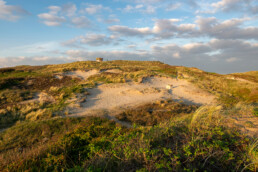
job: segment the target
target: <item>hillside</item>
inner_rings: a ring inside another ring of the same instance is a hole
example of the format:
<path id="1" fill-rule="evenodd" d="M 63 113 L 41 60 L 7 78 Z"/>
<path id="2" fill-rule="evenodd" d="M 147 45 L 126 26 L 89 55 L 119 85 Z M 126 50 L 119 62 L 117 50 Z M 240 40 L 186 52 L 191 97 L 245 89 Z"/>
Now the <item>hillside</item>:
<path id="1" fill-rule="evenodd" d="M 255 171 L 258 167 L 258 108 L 258 71 L 222 75 L 203 71 L 199 69 L 180 66 L 171 66 L 160 62 L 142 61 L 106 61 L 102 62 L 84 61 L 65 64 L 40 66 L 20 66 L 0 69 L 0 171 L 32 171 L 36 170 L 47 171 L 177 171 L 206 171 Z"/>

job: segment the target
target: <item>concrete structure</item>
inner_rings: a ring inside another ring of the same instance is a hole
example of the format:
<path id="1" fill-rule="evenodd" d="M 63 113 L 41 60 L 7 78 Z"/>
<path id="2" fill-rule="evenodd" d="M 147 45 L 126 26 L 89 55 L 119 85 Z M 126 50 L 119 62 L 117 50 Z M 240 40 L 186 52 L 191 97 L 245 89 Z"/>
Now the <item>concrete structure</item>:
<path id="1" fill-rule="evenodd" d="M 103 58 L 99 57 L 97 57 L 96 60 L 98 62 L 102 62 L 103 60 Z"/>

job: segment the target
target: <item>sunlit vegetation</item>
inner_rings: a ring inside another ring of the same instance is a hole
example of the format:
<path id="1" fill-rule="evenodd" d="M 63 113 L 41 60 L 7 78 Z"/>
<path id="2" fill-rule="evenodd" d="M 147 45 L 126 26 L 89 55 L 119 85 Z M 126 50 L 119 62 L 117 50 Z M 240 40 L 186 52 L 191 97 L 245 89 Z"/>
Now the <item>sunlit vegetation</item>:
<path id="1" fill-rule="evenodd" d="M 0 171 L 243 171 L 256 171 L 258 167 L 258 142 L 252 134 L 244 134 L 239 126 L 234 123 L 233 119 L 247 115 L 251 118 L 258 117 L 257 105 L 258 101 L 257 71 L 227 75 L 205 72 L 198 69 L 178 66 L 172 66 L 158 62 L 128 61 L 107 61 L 101 62 L 86 61 L 58 65 L 36 66 L 21 66 L 0 69 Z M 127 110 L 117 115 L 116 119 L 132 125 L 128 128 L 106 118 L 92 117 L 69 118 L 71 99 L 75 99 L 79 96 L 84 96 L 87 102 L 87 89 L 95 87 L 99 84 L 106 84 L 132 82 L 142 82 L 143 78 L 150 76 L 163 76 L 188 80 L 197 86 L 215 95 L 217 99 L 217 104 L 212 106 L 189 105 L 169 100 L 159 101 Z M 63 73 L 79 70 L 88 71 L 93 69 L 100 70 L 100 74 L 91 76 L 86 80 L 69 76 L 55 77 Z M 254 124 L 250 121 L 240 125 L 250 128 L 255 128 Z M 104 72 L 109 69 L 118 69 L 121 73 L 112 73 Z"/>
<path id="2" fill-rule="evenodd" d="M 192 171 L 198 170 L 205 171 L 240 171 L 244 169 L 247 171 L 254 171 L 257 167 L 257 157 L 258 149 L 257 141 L 242 134 L 235 128 L 230 127 L 230 124 L 224 115 L 220 106 L 200 107 L 196 112 L 191 115 L 180 115 L 150 128 L 140 127 L 135 127 L 131 129 L 124 128 L 107 119 L 88 117 L 84 119 L 64 119 L 20 124 L 16 127 L 11 128 L 1 135 L 2 140 L 1 149 L 5 151 L 1 153 L 2 159 L 2 169 L 7 169 L 13 171 L 32 170 L 51 171 L 148 171 L 183 171 L 187 170 Z M 23 140 L 21 137 L 29 135 L 31 140 Z M 10 133 L 16 133 L 14 136 Z"/>
<path id="3" fill-rule="evenodd" d="M 194 112 L 199 106 L 195 105 L 188 105 L 181 103 L 175 102 L 172 100 L 168 100 L 166 101 L 159 101 L 155 103 L 137 107 L 138 108 L 134 109 L 127 110 L 120 114 L 116 116 L 119 120 L 146 126 L 153 126 L 177 116 L 182 116 L 186 114 L 190 114 Z"/>

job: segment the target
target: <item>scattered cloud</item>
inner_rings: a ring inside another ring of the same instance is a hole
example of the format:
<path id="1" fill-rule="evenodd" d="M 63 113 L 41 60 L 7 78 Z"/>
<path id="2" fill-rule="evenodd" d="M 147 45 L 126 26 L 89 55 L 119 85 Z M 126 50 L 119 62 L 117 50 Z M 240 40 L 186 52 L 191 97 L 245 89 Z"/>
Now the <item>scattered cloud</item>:
<path id="1" fill-rule="evenodd" d="M 181 8 L 181 3 L 171 3 L 167 5 L 166 11 L 172 11 L 178 9 L 180 6 Z"/>
<path id="2" fill-rule="evenodd" d="M 61 11 L 61 8 L 58 6 L 50 6 L 48 7 L 49 11 L 48 13 L 43 13 L 38 15 L 39 18 L 43 20 L 42 22 L 46 25 L 49 26 L 59 26 L 63 23 L 67 21 L 66 20 L 64 16 L 61 16 L 57 14 Z"/>
<path id="3" fill-rule="evenodd" d="M 87 34 L 85 35 L 76 37 L 76 38 L 66 41 L 61 43 L 61 45 L 65 46 L 70 47 L 82 48 L 82 45 L 96 46 L 100 46 L 112 44 L 116 44 L 117 38 L 118 37 L 111 36 L 107 36 L 104 34 Z"/>
<path id="4" fill-rule="evenodd" d="M 90 51 L 83 49 L 71 49 L 61 53 L 63 56 L 52 57 L 50 56 L 20 57 L 4 57 L 0 58 L 0 67 L 29 64 L 30 65 L 63 63 L 81 60 L 93 60 L 97 57 L 102 57 L 106 60 L 117 60 L 121 59 L 128 60 L 153 60 L 164 61 L 169 64 L 174 65 L 194 66 L 208 71 L 216 71 L 222 73 L 238 72 L 250 70 L 256 70 L 258 61 L 257 57 L 258 51 L 258 47 L 257 43 L 248 42 L 241 40 L 226 40 L 214 39 L 204 43 L 201 42 L 189 43 L 182 45 L 173 44 L 159 45 L 153 45 L 149 51 L 138 49 L 133 43 L 130 47 L 134 49 L 134 51 L 109 51 L 105 50 L 101 51 Z M 105 36 L 101 37 L 100 35 L 94 36 L 95 35 L 86 36 L 75 41 L 85 41 L 86 44 L 99 45 L 98 41 L 105 40 Z M 234 63 L 234 66 L 229 64 Z M 220 53 L 214 53 L 212 52 L 219 52 Z"/>
<path id="5" fill-rule="evenodd" d="M 0 0 L 0 19 L 10 21 L 16 21 L 22 17 L 20 16 L 27 15 L 30 13 L 26 11 L 26 10 L 21 7 L 12 5 L 8 5 L 7 6 L 6 1 L 2 0 Z"/>
<path id="6" fill-rule="evenodd" d="M 236 19 L 236 18 L 231 19 L 222 21 L 222 22 L 215 18 L 215 17 L 212 17 L 208 18 L 198 18 L 196 21 L 200 29 L 199 32 L 207 36 L 212 37 L 224 39 L 254 39 L 258 40 L 258 27 L 243 27 L 243 23 L 251 19 L 247 18 L 240 18 Z"/>
<path id="7" fill-rule="evenodd" d="M 110 26 L 108 29 L 114 33 L 122 36 L 142 36 L 151 34 L 151 29 L 147 27 L 143 28 L 130 28 L 126 26 L 114 25 L 115 26 Z"/>
<path id="8" fill-rule="evenodd" d="M 243 0 L 222 0 L 211 4 L 211 6 L 215 8 L 215 10 L 228 11 L 236 10 L 242 7 L 241 6 L 242 4 L 240 3 L 245 1 Z"/>
<path id="9" fill-rule="evenodd" d="M 62 6 L 49 6 L 48 8 L 49 12 L 45 13 L 38 14 L 38 17 L 43 21 L 41 22 L 48 26 L 59 26 L 65 23 L 78 28 L 89 28 L 92 26 L 92 22 L 85 16 L 81 16 L 77 15 L 77 8 L 75 4 L 69 3 Z"/>
<path id="10" fill-rule="evenodd" d="M 127 26 L 115 25 L 109 27 L 109 30 L 114 33 L 123 36 L 136 36 L 140 37 L 147 36 L 151 36 L 155 38 L 154 40 L 168 39 L 173 38 L 199 38 L 204 37 L 224 39 L 251 39 L 258 40 L 258 27 L 252 26 L 254 27 L 245 27 L 244 24 L 246 21 L 250 21 L 250 18 L 235 18 L 227 20 L 221 21 L 214 17 L 210 17 L 206 18 L 198 17 L 195 23 L 182 23 L 180 19 L 155 19 L 154 26 L 151 28 L 147 27 L 143 28 L 131 28 Z"/>
<path id="11" fill-rule="evenodd" d="M 78 17 L 73 17 L 71 20 L 71 24 L 75 26 L 75 27 L 82 28 L 90 28 L 92 25 L 91 21 L 86 17 L 85 16 L 82 16 Z"/>
<path id="12" fill-rule="evenodd" d="M 113 40 L 111 37 L 107 37 L 106 35 L 102 34 L 88 34 L 84 36 L 81 36 L 80 39 L 80 43 L 85 44 L 92 46 L 98 46 L 111 44 Z"/>
<path id="13" fill-rule="evenodd" d="M 98 13 L 100 13 L 104 11 L 111 11 L 109 12 L 113 11 L 108 7 L 104 7 L 103 5 L 99 4 L 98 5 L 92 4 L 87 4 L 87 6 L 84 10 L 85 12 L 92 15 Z"/>
<path id="14" fill-rule="evenodd" d="M 205 13 L 212 14 L 220 12 L 227 12 L 225 13 L 231 12 L 235 12 L 242 13 L 240 12 L 249 13 L 256 13 L 257 5 L 255 2 L 258 3 L 254 0 L 220 0 L 212 3 L 206 2 L 208 3 L 202 3 L 198 6 L 202 7 L 195 13 Z"/>
<path id="15" fill-rule="evenodd" d="M 140 13 L 152 14 L 156 12 L 157 7 L 156 7 L 152 5 L 148 5 L 144 4 L 146 5 L 140 4 L 135 4 L 137 5 L 132 6 L 134 5 L 126 5 L 126 7 L 122 9 L 120 9 L 122 12 L 131 13 L 141 12 Z"/>

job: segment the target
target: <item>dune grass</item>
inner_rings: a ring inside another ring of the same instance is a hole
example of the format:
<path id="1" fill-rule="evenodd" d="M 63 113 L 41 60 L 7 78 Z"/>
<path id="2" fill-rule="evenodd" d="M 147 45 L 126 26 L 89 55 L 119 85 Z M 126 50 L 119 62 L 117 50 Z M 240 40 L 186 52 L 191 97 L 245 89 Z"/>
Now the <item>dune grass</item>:
<path id="1" fill-rule="evenodd" d="M 254 171 L 258 168 L 257 159 L 258 152 L 257 147 L 257 140 L 248 137 L 240 133 L 237 128 L 231 126 L 222 110 L 222 106 L 205 106 L 198 109 L 195 113 L 178 116 L 152 127 L 143 127 L 139 126 L 131 129 L 122 128 L 113 122 L 106 119 L 97 118 L 75 119 L 68 119 L 60 121 L 50 122 L 38 122 L 34 124 L 29 134 L 33 139 L 26 142 L 18 136 L 2 137 L 18 129 L 14 127 L 1 134 L 2 138 L 10 138 L 1 145 L 7 146 L 6 142 L 12 143 L 9 147 L 13 145 L 13 139 L 19 140 L 27 147 L 34 145 L 38 145 L 40 138 L 45 137 L 51 139 L 51 135 L 59 134 L 55 142 L 47 145 L 42 151 L 35 153 L 35 149 L 31 149 L 21 154 L 18 150 L 11 153 L 18 157 L 10 163 L 10 154 L 4 154 L 5 161 L 0 161 L 7 163 L 2 165 L 2 169 L 13 171 L 35 170 L 48 171 L 197 171 Z M 21 126 L 25 130 L 19 130 L 19 135 L 23 136 L 27 134 L 29 125 L 33 124 L 28 124 Z M 66 134 L 60 134 L 63 129 L 67 130 Z M 71 124 L 79 124 L 74 129 Z M 62 128 L 58 130 L 58 125 Z"/>
<path id="2" fill-rule="evenodd" d="M 253 117 L 258 116 L 257 104 L 258 102 L 257 71 L 239 74 L 221 75 L 202 71 L 198 69 L 167 65 L 160 62 L 128 61 L 119 61 L 98 62 L 89 61 L 56 65 L 38 66 L 22 66 L 0 69 L 0 129 L 11 127 L 0 133 L 0 171 L 131 171 L 256 171 L 258 166 L 257 161 L 258 154 L 257 141 L 253 137 L 243 134 L 238 126 L 229 119 L 249 115 Z M 142 78 L 149 76 L 162 76 L 189 80 L 197 86 L 217 96 L 218 105 L 210 106 L 191 106 L 169 101 L 158 102 L 140 107 L 136 109 L 127 110 L 117 116 L 118 119 L 134 124 L 134 128 L 125 128 L 107 119 L 94 117 L 78 118 L 55 118 L 67 115 L 67 108 L 70 104 L 69 100 L 79 95 L 87 95 L 87 88 L 92 88 L 99 84 L 108 83 L 141 82 Z M 68 76 L 59 79 L 54 76 L 63 72 L 79 70 L 87 71 L 92 69 L 103 70 L 112 69 L 118 69 L 123 72 L 116 74 L 104 72 L 98 75 L 92 76 L 87 80 L 75 79 Z M 43 93 L 55 100 L 51 102 L 32 102 L 25 104 L 21 102 L 34 99 L 36 94 Z M 246 82 L 230 79 L 231 75 L 251 82 Z"/>

